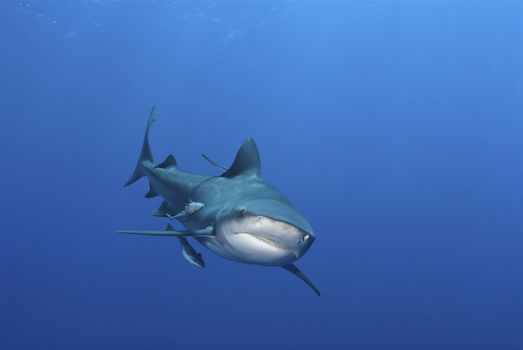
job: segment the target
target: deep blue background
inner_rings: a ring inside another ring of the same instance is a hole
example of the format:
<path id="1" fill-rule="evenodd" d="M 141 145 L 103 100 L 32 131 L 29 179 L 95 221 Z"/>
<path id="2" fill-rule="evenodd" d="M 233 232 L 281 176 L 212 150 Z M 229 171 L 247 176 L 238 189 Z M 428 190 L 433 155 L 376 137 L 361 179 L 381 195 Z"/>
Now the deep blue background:
<path id="1" fill-rule="evenodd" d="M 0 8 L 0 146 L 1 154 L 0 349 L 295 349 L 523 349 L 523 20 L 521 1 L 338 0 L 110 1 L 2 1 Z M 283 191 L 314 225 L 318 241 L 298 264 L 324 293 L 319 299 L 303 283 L 283 270 L 238 264 L 224 260 L 201 248 L 208 266 L 199 270 L 183 261 L 176 240 L 116 235 L 116 228 L 162 229 L 166 221 L 148 216 L 160 201 L 142 199 L 147 187 L 145 180 L 127 189 L 122 187 L 135 165 L 149 108 L 158 105 L 158 120 L 152 135 L 153 151 L 159 161 L 172 151 L 184 169 L 214 174 L 219 172 L 199 156 L 204 152 L 222 163 L 229 163 L 245 137 L 254 136 L 261 151 L 264 177 Z"/>

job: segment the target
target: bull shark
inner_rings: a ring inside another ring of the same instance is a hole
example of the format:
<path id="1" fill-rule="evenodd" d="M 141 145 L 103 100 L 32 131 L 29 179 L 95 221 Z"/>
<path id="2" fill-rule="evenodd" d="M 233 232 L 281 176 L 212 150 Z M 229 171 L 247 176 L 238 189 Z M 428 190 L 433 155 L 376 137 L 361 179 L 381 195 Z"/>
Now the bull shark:
<path id="1" fill-rule="evenodd" d="M 169 155 L 163 163 L 154 162 L 149 143 L 149 135 L 152 124 L 156 121 L 156 111 L 154 106 L 150 113 L 146 128 L 141 152 L 134 172 L 124 186 L 128 186 L 145 176 L 149 181 L 150 188 L 144 197 L 149 198 L 161 196 L 163 201 L 160 207 L 151 215 L 179 220 L 186 230 L 175 230 L 169 225 L 166 230 L 119 230 L 120 233 L 160 236 L 173 236 L 179 238 L 184 256 L 190 262 L 200 267 L 204 266 L 203 260 L 186 239 L 191 238 L 223 258 L 242 263 L 280 267 L 290 272 L 302 280 L 320 296 L 319 291 L 309 278 L 299 270 L 294 263 L 307 252 L 315 240 L 314 231 L 308 222 L 280 191 L 265 181 L 261 176 L 261 166 L 259 153 L 255 141 L 251 138 L 246 139 L 237 153 L 232 165 L 228 168 L 214 162 L 204 155 L 207 160 L 224 170 L 219 176 L 209 176 L 184 171 L 179 168 L 173 155 Z M 190 215 L 186 215 L 188 208 L 192 208 Z"/>

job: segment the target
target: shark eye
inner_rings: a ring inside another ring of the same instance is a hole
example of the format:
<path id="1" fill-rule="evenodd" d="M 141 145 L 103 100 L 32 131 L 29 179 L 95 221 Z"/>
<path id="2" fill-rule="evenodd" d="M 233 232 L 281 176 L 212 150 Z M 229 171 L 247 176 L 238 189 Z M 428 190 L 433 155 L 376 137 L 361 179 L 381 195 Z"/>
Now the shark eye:
<path id="1" fill-rule="evenodd" d="M 239 216 L 241 217 L 245 217 L 247 214 L 247 212 L 245 208 L 243 208 L 239 210 Z"/>

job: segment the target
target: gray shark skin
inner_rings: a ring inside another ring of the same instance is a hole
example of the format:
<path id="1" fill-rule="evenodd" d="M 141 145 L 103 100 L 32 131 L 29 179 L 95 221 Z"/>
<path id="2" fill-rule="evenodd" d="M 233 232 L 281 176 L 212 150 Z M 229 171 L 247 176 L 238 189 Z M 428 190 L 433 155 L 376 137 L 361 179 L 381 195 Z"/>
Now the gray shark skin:
<path id="1" fill-rule="evenodd" d="M 149 199 L 160 195 L 163 199 L 161 206 L 151 215 L 173 218 L 185 209 L 189 203 L 198 202 L 204 205 L 182 221 L 185 231 L 176 231 L 169 227 L 164 231 L 144 230 L 119 230 L 120 233 L 162 236 L 171 236 L 182 238 L 181 243 L 186 243 L 192 252 L 196 253 L 185 238 L 192 237 L 199 243 L 220 256 L 230 260 L 250 264 L 282 267 L 302 280 L 320 296 L 319 290 L 293 263 L 308 251 L 315 239 L 314 233 L 309 223 L 294 207 L 281 192 L 263 180 L 260 174 L 260 159 L 257 147 L 253 139 L 249 137 L 240 148 L 231 167 L 227 168 L 214 164 L 225 170 L 220 176 L 210 176 L 192 173 L 181 170 L 173 156 L 169 155 L 165 161 L 159 164 L 154 162 L 149 144 L 149 131 L 156 118 L 155 107 L 150 114 L 146 129 L 141 153 L 135 171 L 125 185 L 130 185 L 142 177 L 147 177 L 150 184 L 150 191 L 144 196 Z"/>

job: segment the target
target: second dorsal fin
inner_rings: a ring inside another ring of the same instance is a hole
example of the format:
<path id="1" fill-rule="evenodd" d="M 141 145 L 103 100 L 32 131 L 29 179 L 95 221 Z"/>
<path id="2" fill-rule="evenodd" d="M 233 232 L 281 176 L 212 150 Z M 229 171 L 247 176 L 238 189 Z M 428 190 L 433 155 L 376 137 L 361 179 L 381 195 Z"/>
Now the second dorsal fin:
<path id="1" fill-rule="evenodd" d="M 176 160 L 173 155 L 169 155 L 165 160 L 165 161 L 155 166 L 155 168 L 168 169 L 176 167 L 177 163 Z"/>

